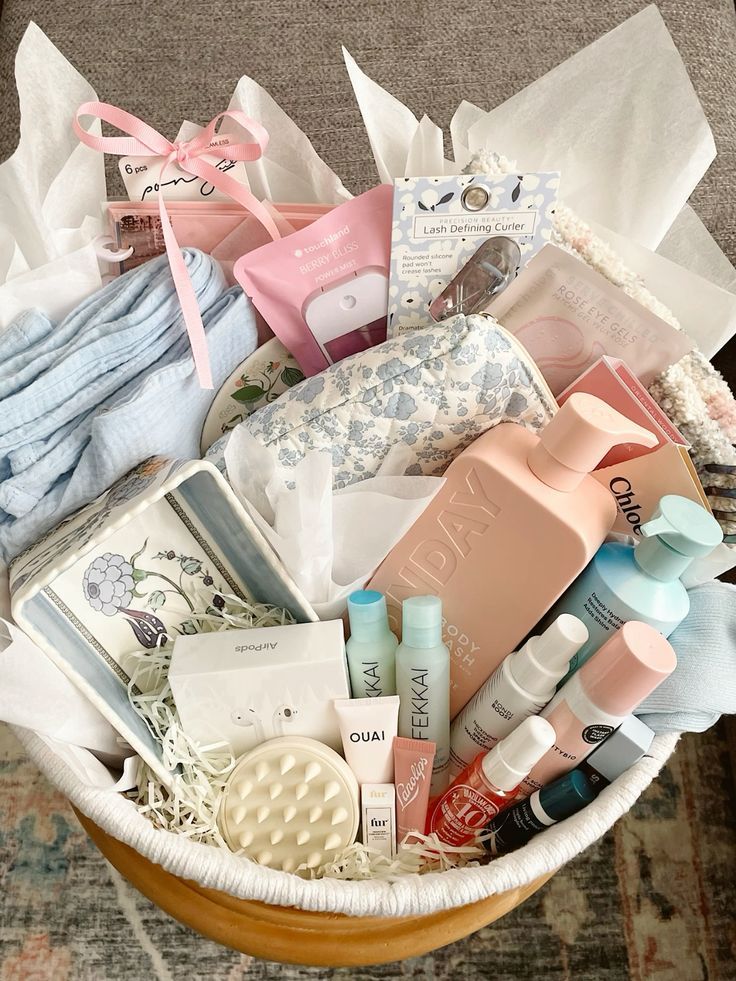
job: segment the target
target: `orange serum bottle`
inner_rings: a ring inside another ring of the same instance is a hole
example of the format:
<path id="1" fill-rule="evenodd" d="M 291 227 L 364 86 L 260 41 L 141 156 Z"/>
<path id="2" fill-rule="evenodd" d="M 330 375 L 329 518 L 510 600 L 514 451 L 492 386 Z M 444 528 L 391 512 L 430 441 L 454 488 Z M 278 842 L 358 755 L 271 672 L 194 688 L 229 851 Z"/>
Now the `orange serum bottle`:
<path id="1" fill-rule="evenodd" d="M 487 753 L 482 752 L 458 776 L 443 795 L 430 804 L 428 831 L 435 833 L 440 840 L 450 845 L 457 846 L 471 842 L 496 815 L 512 804 L 522 782 L 531 770 L 556 741 L 554 727 L 543 719 L 535 716 L 526 719 L 512 732 Z"/>

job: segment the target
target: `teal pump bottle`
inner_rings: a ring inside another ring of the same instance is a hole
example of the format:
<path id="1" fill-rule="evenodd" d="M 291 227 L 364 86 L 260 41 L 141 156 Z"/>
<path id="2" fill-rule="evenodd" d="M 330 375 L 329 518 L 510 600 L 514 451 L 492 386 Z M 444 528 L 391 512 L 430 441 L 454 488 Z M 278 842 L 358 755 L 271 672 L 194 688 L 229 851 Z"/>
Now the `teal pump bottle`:
<path id="1" fill-rule="evenodd" d="M 352 593 L 348 598 L 348 612 L 351 635 L 345 646 L 353 698 L 389 696 L 396 694 L 395 655 L 399 640 L 390 630 L 385 597 L 380 592 L 372 590 L 360 590 Z"/>
<path id="2" fill-rule="evenodd" d="M 699 504 L 678 495 L 662 496 L 653 517 L 641 526 L 643 540 L 635 546 L 618 543 L 607 543 L 601 546 L 587 567 L 557 602 L 542 623 L 549 624 L 563 613 L 579 617 L 588 629 L 589 639 L 571 659 L 569 671 L 560 682 L 560 686 L 624 623 L 634 620 L 646 622 L 668 637 L 689 613 L 690 600 L 680 577 L 695 558 L 707 555 L 722 541 L 722 532 L 717 521 Z"/>

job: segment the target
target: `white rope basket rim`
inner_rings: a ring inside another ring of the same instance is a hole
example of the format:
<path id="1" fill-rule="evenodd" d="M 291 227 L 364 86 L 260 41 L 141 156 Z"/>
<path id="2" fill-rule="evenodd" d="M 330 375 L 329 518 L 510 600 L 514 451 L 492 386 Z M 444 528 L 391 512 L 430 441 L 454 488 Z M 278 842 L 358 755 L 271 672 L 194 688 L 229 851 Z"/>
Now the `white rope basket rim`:
<path id="1" fill-rule="evenodd" d="M 485 866 L 411 875 L 393 883 L 380 880 L 352 881 L 325 878 L 307 881 L 289 873 L 265 868 L 217 847 L 195 842 L 170 832 L 157 829 L 137 810 L 134 804 L 115 792 L 90 789 L 80 782 L 70 769 L 34 732 L 13 726 L 14 733 L 43 774 L 77 809 L 107 833 L 126 844 L 173 875 L 243 900 L 257 900 L 267 904 L 357 916 L 383 916 L 392 917 L 427 914 L 470 904 L 525 885 L 560 868 L 602 836 L 630 808 L 657 775 L 673 751 L 681 733 L 657 735 L 648 754 L 600 794 L 585 810 L 537 835 L 528 845 Z"/>

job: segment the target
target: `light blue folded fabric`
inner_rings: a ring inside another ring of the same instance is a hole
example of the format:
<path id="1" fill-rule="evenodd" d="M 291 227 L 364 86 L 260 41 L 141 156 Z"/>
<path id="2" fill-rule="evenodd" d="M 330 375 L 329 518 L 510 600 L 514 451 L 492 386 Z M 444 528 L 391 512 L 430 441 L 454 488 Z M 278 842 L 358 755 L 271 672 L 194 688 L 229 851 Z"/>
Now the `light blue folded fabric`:
<path id="1" fill-rule="evenodd" d="M 86 300 L 40 342 L 15 355 L 3 366 L 0 384 L 0 455 L 52 433 L 80 413 L 97 406 L 129 380 L 162 357 L 182 335 L 181 312 L 166 256 L 161 256 L 115 280 Z M 224 277 L 216 260 L 195 249 L 183 250 L 187 267 L 201 311 L 206 310 L 225 289 Z"/>
<path id="2" fill-rule="evenodd" d="M 8 373 L 8 367 L 14 357 L 22 353 L 30 347 L 40 343 L 44 339 L 54 330 L 54 324 L 44 314 L 37 310 L 31 310 L 22 313 L 0 333 L 0 379 L 4 379 Z"/>
<path id="3" fill-rule="evenodd" d="M 736 586 L 714 580 L 689 590 L 691 606 L 688 616 L 669 638 L 677 656 L 677 668 L 642 704 L 635 714 L 657 733 L 679 731 L 702 732 L 714 725 L 722 714 L 736 714 Z"/>
<path id="4" fill-rule="evenodd" d="M 11 393 L 0 400 L 0 558 L 8 561 L 65 517 L 101 494 L 109 485 L 146 457 L 158 454 L 197 459 L 201 430 L 214 393 L 200 389 L 166 257 L 161 257 L 133 270 L 92 296 L 51 332 L 42 314 L 28 312 L 0 336 L 0 390 Z M 208 344 L 215 391 L 256 346 L 257 334 L 252 306 L 239 287 L 226 290 L 220 267 L 211 257 L 191 249 L 183 250 L 199 301 Z M 3 352 L 13 350 L 14 373 L 8 372 Z"/>
<path id="5" fill-rule="evenodd" d="M 84 415 L 77 416 L 45 438 L 30 442 L 8 453 L 7 460 L 9 467 L 9 475 L 22 473 L 60 444 L 72 433 L 77 429 Z"/>
<path id="6" fill-rule="evenodd" d="M 34 462 L 7 479 L 0 486 L 0 507 L 12 518 L 20 518 L 31 512 L 61 477 L 72 471 L 77 464 L 90 438 L 92 422 L 95 412 L 91 410 L 60 429 L 62 435 L 48 452 L 41 456 Z"/>

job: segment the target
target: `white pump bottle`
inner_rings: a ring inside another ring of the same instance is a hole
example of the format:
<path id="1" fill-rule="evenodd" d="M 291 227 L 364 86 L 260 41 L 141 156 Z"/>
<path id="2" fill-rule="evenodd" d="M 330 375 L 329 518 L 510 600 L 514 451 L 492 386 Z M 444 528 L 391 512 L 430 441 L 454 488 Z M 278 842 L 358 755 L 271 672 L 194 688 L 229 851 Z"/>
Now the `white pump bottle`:
<path id="1" fill-rule="evenodd" d="M 450 771 L 452 779 L 470 763 L 482 751 L 487 751 L 516 728 L 525 719 L 538 713 L 554 696 L 557 684 L 567 672 L 570 660 L 588 639 L 588 631 L 580 619 L 568 614 L 562 614 L 539 636 L 533 636 L 517 651 L 509 654 L 453 721 L 451 729 Z"/>

